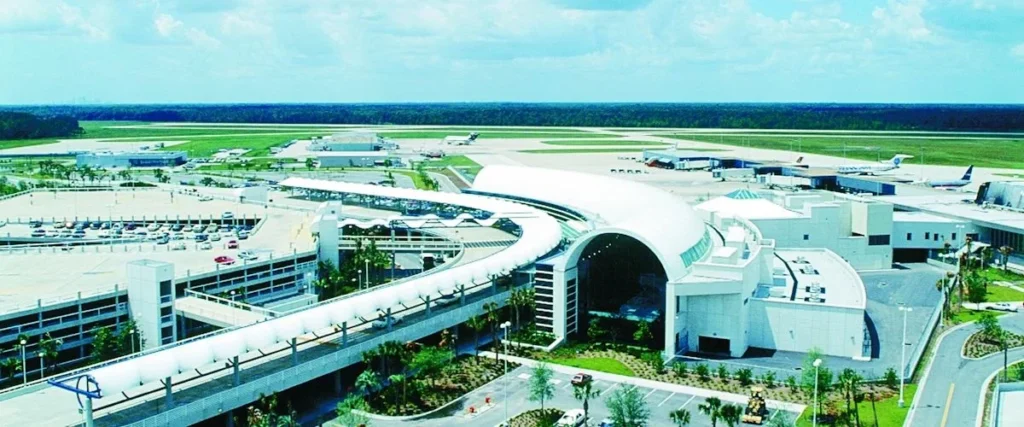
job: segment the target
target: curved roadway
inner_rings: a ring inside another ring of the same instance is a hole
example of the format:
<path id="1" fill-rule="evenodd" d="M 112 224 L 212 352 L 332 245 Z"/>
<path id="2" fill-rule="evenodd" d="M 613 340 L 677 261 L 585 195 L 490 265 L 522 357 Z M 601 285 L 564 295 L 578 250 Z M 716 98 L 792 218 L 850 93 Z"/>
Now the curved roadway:
<path id="1" fill-rule="evenodd" d="M 951 329 L 943 335 L 917 393 L 906 425 L 912 427 L 939 427 L 954 426 L 959 427 L 974 426 L 980 423 L 982 393 L 987 379 L 994 373 L 1003 367 L 1003 353 L 994 354 L 980 359 L 967 359 L 962 356 L 963 345 L 971 335 L 981 329 L 975 322 Z M 1000 317 L 1000 323 L 1004 329 L 1017 334 L 1024 334 L 1024 312 Z M 1009 363 L 1024 359 L 1024 347 L 1009 350 Z"/>

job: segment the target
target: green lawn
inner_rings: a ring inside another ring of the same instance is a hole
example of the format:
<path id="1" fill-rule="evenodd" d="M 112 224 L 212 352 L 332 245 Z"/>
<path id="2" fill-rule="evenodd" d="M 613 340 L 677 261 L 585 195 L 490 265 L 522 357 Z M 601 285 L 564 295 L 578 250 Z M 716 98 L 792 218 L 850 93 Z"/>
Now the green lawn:
<path id="1" fill-rule="evenodd" d="M 592 133 L 592 132 L 575 131 L 555 132 L 522 132 L 507 130 L 487 132 L 480 132 L 479 140 L 492 139 L 505 139 L 526 138 L 535 139 L 558 138 L 618 138 L 618 135 Z M 381 131 L 377 132 L 379 136 L 396 139 L 442 139 L 448 136 L 460 136 L 469 132 L 464 132 L 448 130 L 424 130 L 422 131 Z"/>
<path id="2" fill-rule="evenodd" d="M 575 358 L 573 359 L 551 359 L 546 361 L 548 362 L 568 366 L 610 373 L 619 375 L 630 376 L 635 376 L 635 373 L 625 365 L 617 360 L 609 358 Z"/>
<path id="3" fill-rule="evenodd" d="M 262 157 L 270 155 L 270 148 L 284 143 L 293 139 L 300 139 L 323 134 L 324 133 L 305 133 L 286 133 L 270 135 L 232 136 L 191 137 L 187 143 L 164 147 L 163 151 L 187 151 L 190 157 L 207 157 L 221 149 L 245 148 L 252 150 L 244 156 L 249 157 Z"/>
<path id="4" fill-rule="evenodd" d="M 986 302 L 1017 302 L 1024 301 L 1024 293 L 1010 288 L 996 285 L 989 285 L 986 297 Z"/>
<path id="5" fill-rule="evenodd" d="M 879 426 L 902 426 L 907 415 L 908 410 L 916 392 L 916 385 L 912 384 L 905 385 L 904 392 L 906 405 L 901 409 L 898 405 L 898 394 L 886 399 L 875 402 L 875 406 Z M 865 401 L 858 404 L 858 411 L 862 426 L 867 426 L 874 425 L 875 414 L 872 410 L 871 402 Z M 809 406 L 800 416 L 796 423 L 797 427 L 812 427 L 812 407 Z"/>
<path id="6" fill-rule="evenodd" d="M 433 128 L 423 127 L 407 127 L 400 129 L 394 131 L 424 131 L 463 132 L 467 134 L 471 132 L 559 132 L 573 132 L 577 133 L 581 132 L 579 129 L 558 127 L 503 127 L 485 126 L 479 127 L 457 126 L 442 126 Z M 374 129 L 382 131 L 387 131 L 388 127 L 385 126 Z"/>
<path id="7" fill-rule="evenodd" d="M 961 324 L 973 321 L 977 321 L 984 313 L 989 313 L 994 315 L 997 317 L 1006 314 L 1005 312 L 988 310 L 973 310 L 961 309 L 958 313 L 953 315 L 948 321 L 953 325 Z"/>
<path id="8" fill-rule="evenodd" d="M 984 279 L 992 281 L 1022 282 L 1024 282 L 1024 276 L 1011 271 L 1007 271 L 997 268 L 990 267 L 980 271 L 980 274 Z"/>
<path id="9" fill-rule="evenodd" d="M 155 126 L 143 128 L 129 129 L 112 128 L 109 126 L 130 125 L 144 125 L 148 123 L 134 122 L 83 121 L 79 124 L 85 130 L 82 134 L 74 137 L 62 138 L 50 138 L 23 140 L 0 140 L 0 149 L 12 148 L 53 143 L 60 139 L 89 139 L 112 138 L 135 138 L 134 142 L 157 139 L 185 137 L 198 138 L 220 138 L 224 135 L 250 134 L 256 137 L 265 136 L 262 134 L 284 134 L 293 135 L 297 134 L 307 136 L 329 134 L 329 131 L 296 130 L 293 134 L 288 131 L 255 128 L 243 130 L 210 128 L 198 129 L 180 129 L 172 127 L 163 127 Z"/>
<path id="10" fill-rule="evenodd" d="M 596 140 L 568 140 L 542 141 L 544 144 L 560 146 L 664 146 L 669 144 L 659 142 L 632 140 L 615 140 L 600 139 Z"/>
<path id="11" fill-rule="evenodd" d="M 665 137 L 737 146 L 788 151 L 792 149 L 808 153 L 843 156 L 845 143 L 848 158 L 874 161 L 879 159 L 886 160 L 897 154 L 907 154 L 917 156 L 907 163 L 918 163 L 923 150 L 926 164 L 965 166 L 971 164 L 981 167 L 993 167 L 1017 169 L 1024 169 L 1024 150 L 1020 150 L 1024 138 L 1011 138 L 993 137 L 981 139 L 968 139 L 953 137 L 943 137 L 939 139 L 917 139 L 904 136 L 883 136 L 845 137 L 841 135 L 759 135 L 753 136 L 678 133 L 660 135 Z"/>

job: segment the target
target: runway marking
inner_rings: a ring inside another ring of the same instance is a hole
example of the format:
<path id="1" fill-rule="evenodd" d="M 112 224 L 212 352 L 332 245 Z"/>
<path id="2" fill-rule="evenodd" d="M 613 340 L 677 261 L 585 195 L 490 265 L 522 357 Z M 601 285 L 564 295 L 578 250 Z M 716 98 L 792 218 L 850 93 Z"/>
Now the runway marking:
<path id="1" fill-rule="evenodd" d="M 951 383 L 946 402 L 941 422 L 940 427 L 945 427 L 947 422 L 949 410 L 951 403 L 955 387 L 955 383 Z"/>
<path id="2" fill-rule="evenodd" d="M 677 409 L 682 409 L 686 406 L 693 400 L 694 400 L 696 396 L 690 396 L 692 397 L 688 400 L 682 405 Z"/>
<path id="3" fill-rule="evenodd" d="M 651 395 L 657 391 L 656 389 L 652 389 L 648 394 L 644 396 L 644 399 L 648 398 Z"/>
<path id="4" fill-rule="evenodd" d="M 659 407 L 666 403 L 669 399 L 675 395 L 675 394 L 673 391 L 669 396 L 665 398 L 662 402 L 657 405 Z"/>

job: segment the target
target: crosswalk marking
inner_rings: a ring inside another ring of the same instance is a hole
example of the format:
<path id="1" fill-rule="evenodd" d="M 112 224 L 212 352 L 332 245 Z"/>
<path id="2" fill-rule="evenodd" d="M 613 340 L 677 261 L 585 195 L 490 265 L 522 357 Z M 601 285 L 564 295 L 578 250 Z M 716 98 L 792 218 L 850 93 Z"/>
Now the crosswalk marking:
<path id="1" fill-rule="evenodd" d="M 674 391 L 673 393 L 672 393 L 668 396 L 660 403 L 657 406 L 659 407 L 665 404 L 669 399 L 675 395 Z"/>

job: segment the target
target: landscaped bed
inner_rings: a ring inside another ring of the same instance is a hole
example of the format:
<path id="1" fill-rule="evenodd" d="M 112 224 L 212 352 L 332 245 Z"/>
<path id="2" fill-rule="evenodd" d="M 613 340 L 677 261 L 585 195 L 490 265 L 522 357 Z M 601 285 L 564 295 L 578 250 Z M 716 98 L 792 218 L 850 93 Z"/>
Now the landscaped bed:
<path id="1" fill-rule="evenodd" d="M 371 413 L 393 416 L 406 416 L 424 413 L 443 406 L 459 398 L 469 392 L 503 375 L 505 367 L 503 363 L 498 363 L 493 359 L 465 356 L 457 359 L 439 370 L 428 375 L 415 375 L 405 380 L 405 384 L 393 383 L 371 394 L 367 399 Z M 507 369 L 512 370 L 519 365 L 510 362 Z M 403 385 L 406 389 L 402 390 Z"/>
<path id="2" fill-rule="evenodd" d="M 535 409 L 524 412 L 512 418 L 510 423 L 510 427 L 525 427 L 548 426 L 554 425 L 564 413 L 564 411 L 556 408 L 548 408 L 544 409 Z"/>
<path id="3" fill-rule="evenodd" d="M 979 358 L 1002 351 L 998 341 L 990 338 L 985 332 L 979 331 L 970 336 L 964 346 L 963 351 L 964 356 L 970 358 Z M 1008 332 L 1004 332 L 1007 334 L 1007 346 L 1012 349 L 1016 347 L 1024 346 L 1024 336 Z"/>

